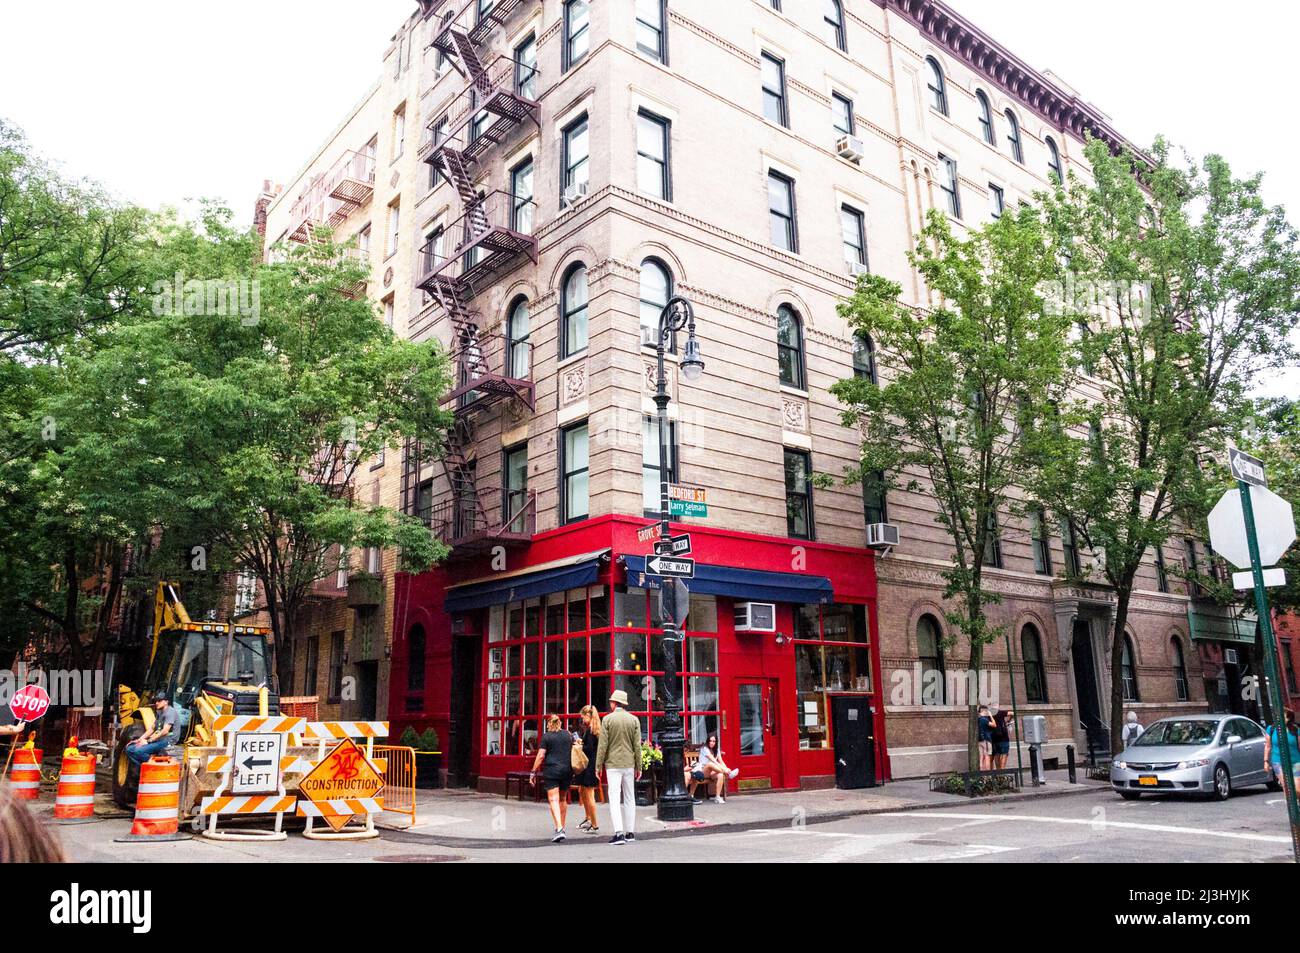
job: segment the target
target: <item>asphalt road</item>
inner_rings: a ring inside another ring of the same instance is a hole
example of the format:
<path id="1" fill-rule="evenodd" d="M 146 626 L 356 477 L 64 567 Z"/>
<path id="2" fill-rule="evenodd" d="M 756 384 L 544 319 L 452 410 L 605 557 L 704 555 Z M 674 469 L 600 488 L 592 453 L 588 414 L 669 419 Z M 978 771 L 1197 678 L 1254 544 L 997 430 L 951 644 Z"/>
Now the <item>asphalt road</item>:
<path id="1" fill-rule="evenodd" d="M 218 843 L 197 839 L 167 844 L 118 844 L 111 839 L 125 832 L 130 822 L 114 820 L 62 830 L 72 859 L 89 862 L 168 860 L 184 862 L 317 861 L 352 862 L 699 862 L 886 862 L 911 863 L 970 862 L 1027 863 L 1096 862 L 1277 862 L 1291 859 L 1285 804 L 1280 795 L 1258 789 L 1236 794 L 1226 803 L 1158 796 L 1127 803 L 1108 791 L 1015 803 L 960 805 L 859 816 L 802 826 L 786 824 L 739 830 L 720 828 L 650 834 L 627 846 L 609 846 L 605 838 L 572 833 L 566 844 L 550 845 L 544 808 L 537 811 L 538 843 L 465 841 L 435 834 L 385 832 L 376 840 L 328 843 L 311 842 L 296 834 L 279 843 Z"/>

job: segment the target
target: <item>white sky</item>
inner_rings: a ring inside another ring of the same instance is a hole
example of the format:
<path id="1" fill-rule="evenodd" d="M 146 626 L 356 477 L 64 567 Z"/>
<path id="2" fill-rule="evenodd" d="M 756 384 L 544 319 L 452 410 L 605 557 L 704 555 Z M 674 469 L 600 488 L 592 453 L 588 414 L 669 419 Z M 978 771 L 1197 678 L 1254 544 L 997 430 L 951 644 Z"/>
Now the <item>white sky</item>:
<path id="1" fill-rule="evenodd" d="M 35 3 L 6 3 L 0 17 L 0 115 L 23 128 L 37 150 L 62 164 L 68 175 L 91 177 L 125 199 L 152 206 L 200 197 L 222 198 L 246 222 L 263 178 L 286 182 L 377 78 L 388 39 L 417 5 L 411 0 L 229 0 L 216 5 L 160 0 L 47 0 Z M 1295 150 L 1289 75 L 1294 37 L 1300 32 L 1300 3 L 1274 2 L 1266 12 L 1200 0 L 948 0 L 954 8 L 1034 67 L 1049 68 L 1110 116 L 1117 131 L 1144 146 L 1159 132 L 1198 155 L 1213 149 L 1225 154 L 1237 172 L 1264 171 L 1266 199 L 1291 208 L 1293 221 L 1300 221 L 1300 186 L 1292 160 Z M 1300 373 L 1279 392 L 1300 394 Z M 815 12 L 816 0 L 786 0 Z M 672 0 L 680 5 L 737 0 Z"/>

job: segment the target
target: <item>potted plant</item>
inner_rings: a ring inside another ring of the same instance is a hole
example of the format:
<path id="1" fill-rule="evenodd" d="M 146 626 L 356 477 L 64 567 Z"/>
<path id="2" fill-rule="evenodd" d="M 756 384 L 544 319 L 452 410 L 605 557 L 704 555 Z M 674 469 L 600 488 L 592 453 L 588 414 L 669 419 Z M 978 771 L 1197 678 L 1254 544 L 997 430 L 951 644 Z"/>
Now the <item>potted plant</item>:
<path id="1" fill-rule="evenodd" d="M 400 737 L 400 745 L 414 749 L 415 773 L 415 787 L 423 789 L 442 788 L 440 739 L 435 729 L 431 726 L 422 733 L 418 733 L 413 726 L 408 726 Z"/>
<path id="2" fill-rule="evenodd" d="M 644 741 L 641 746 L 641 778 L 636 781 L 635 788 L 636 805 L 645 807 L 655 803 L 657 783 L 662 772 L 663 755 L 661 747 Z"/>

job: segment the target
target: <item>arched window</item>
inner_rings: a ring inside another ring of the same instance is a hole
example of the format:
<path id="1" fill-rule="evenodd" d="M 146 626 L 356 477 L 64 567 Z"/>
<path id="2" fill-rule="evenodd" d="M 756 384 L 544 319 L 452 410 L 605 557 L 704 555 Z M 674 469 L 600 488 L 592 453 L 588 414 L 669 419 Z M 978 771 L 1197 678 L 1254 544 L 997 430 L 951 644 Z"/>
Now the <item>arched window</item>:
<path id="1" fill-rule="evenodd" d="M 995 134 L 990 103 L 986 94 L 982 91 L 977 91 L 976 95 L 979 111 L 979 119 L 982 138 L 988 145 L 995 145 Z"/>
<path id="2" fill-rule="evenodd" d="M 421 625 L 417 623 L 410 630 L 408 637 L 408 656 L 407 689 L 408 693 L 423 693 L 425 686 L 426 648 L 426 638 L 425 631 Z"/>
<path id="3" fill-rule="evenodd" d="M 780 382 L 784 385 L 799 389 L 805 389 L 805 377 L 803 343 L 801 321 L 797 313 L 788 305 L 781 305 L 778 310 L 777 332 L 778 356 Z"/>
<path id="4" fill-rule="evenodd" d="M 1123 697 L 1124 701 L 1131 701 L 1135 702 L 1140 700 L 1137 681 L 1135 662 L 1135 655 L 1131 639 L 1126 633 L 1122 641 L 1121 677 Z"/>
<path id="5" fill-rule="evenodd" d="M 946 679 L 941 632 L 938 622 L 929 614 L 921 616 L 917 626 L 917 651 L 922 673 L 922 692 L 921 705 L 945 705 L 946 690 L 945 685 Z"/>
<path id="6" fill-rule="evenodd" d="M 1049 178 L 1054 178 L 1056 182 L 1063 183 L 1064 179 L 1059 150 L 1052 137 L 1048 136 L 1045 141 L 1049 152 Z"/>
<path id="7" fill-rule="evenodd" d="M 1026 690 L 1027 701 L 1034 703 L 1047 703 L 1047 695 L 1041 643 L 1038 631 L 1034 625 L 1026 623 L 1021 632 L 1021 650 Z"/>
<path id="8" fill-rule="evenodd" d="M 930 96 L 931 106 L 945 116 L 949 114 L 945 80 L 943 72 L 937 60 L 932 57 L 927 57 L 926 61 L 929 72 L 928 88 Z"/>
<path id="9" fill-rule="evenodd" d="M 507 324 L 507 372 L 510 377 L 522 380 L 529 379 L 531 362 L 530 327 L 529 303 L 526 297 L 520 296 L 513 303 L 508 313 Z"/>
<path id="10" fill-rule="evenodd" d="M 1019 124 L 1014 112 L 1009 109 L 1004 113 L 1008 123 L 1007 138 L 1011 156 L 1016 162 L 1023 164 L 1024 159 L 1020 128 Z"/>
<path id="11" fill-rule="evenodd" d="M 641 265 L 639 291 L 639 310 L 642 341 L 657 344 L 656 338 L 661 313 L 672 294 L 672 277 L 667 267 L 657 258 L 646 258 Z"/>
<path id="12" fill-rule="evenodd" d="M 842 4 L 840 0 L 823 0 L 824 10 L 823 14 L 827 40 L 842 51 L 846 51 L 846 37 Z"/>
<path id="13" fill-rule="evenodd" d="M 587 271 L 585 264 L 579 263 L 572 266 L 566 273 L 562 284 L 561 307 L 560 356 L 564 358 L 585 350 L 588 344 L 588 294 Z"/>
<path id="14" fill-rule="evenodd" d="M 854 377 L 867 380 L 874 384 L 878 384 L 878 381 L 873 340 L 866 332 L 858 331 L 854 337 L 853 364 Z"/>
<path id="15" fill-rule="evenodd" d="M 1171 639 L 1171 652 L 1173 663 L 1176 697 L 1178 701 L 1189 701 L 1189 695 L 1187 674 L 1183 649 L 1180 639 L 1176 636 Z"/>

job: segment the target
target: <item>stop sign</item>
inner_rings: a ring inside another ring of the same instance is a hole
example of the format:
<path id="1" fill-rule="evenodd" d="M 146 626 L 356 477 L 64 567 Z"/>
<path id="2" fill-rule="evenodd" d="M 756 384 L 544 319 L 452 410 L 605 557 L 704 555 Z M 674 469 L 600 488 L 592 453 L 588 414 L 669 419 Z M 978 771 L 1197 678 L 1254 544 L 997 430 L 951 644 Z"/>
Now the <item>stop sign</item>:
<path id="1" fill-rule="evenodd" d="M 1297 538 L 1292 508 L 1289 502 L 1262 486 L 1249 486 L 1249 492 L 1255 521 L 1258 547 L 1262 567 L 1273 566 Z M 1210 513 L 1207 521 L 1212 548 L 1232 564 L 1241 569 L 1249 569 L 1250 562 L 1243 507 L 1239 490 L 1235 488 L 1227 491 Z"/>
<path id="2" fill-rule="evenodd" d="M 14 694 L 10 701 L 9 706 L 14 716 L 18 721 L 31 722 L 39 719 L 45 714 L 51 702 L 46 691 L 38 685 L 32 684 L 24 687 Z"/>

